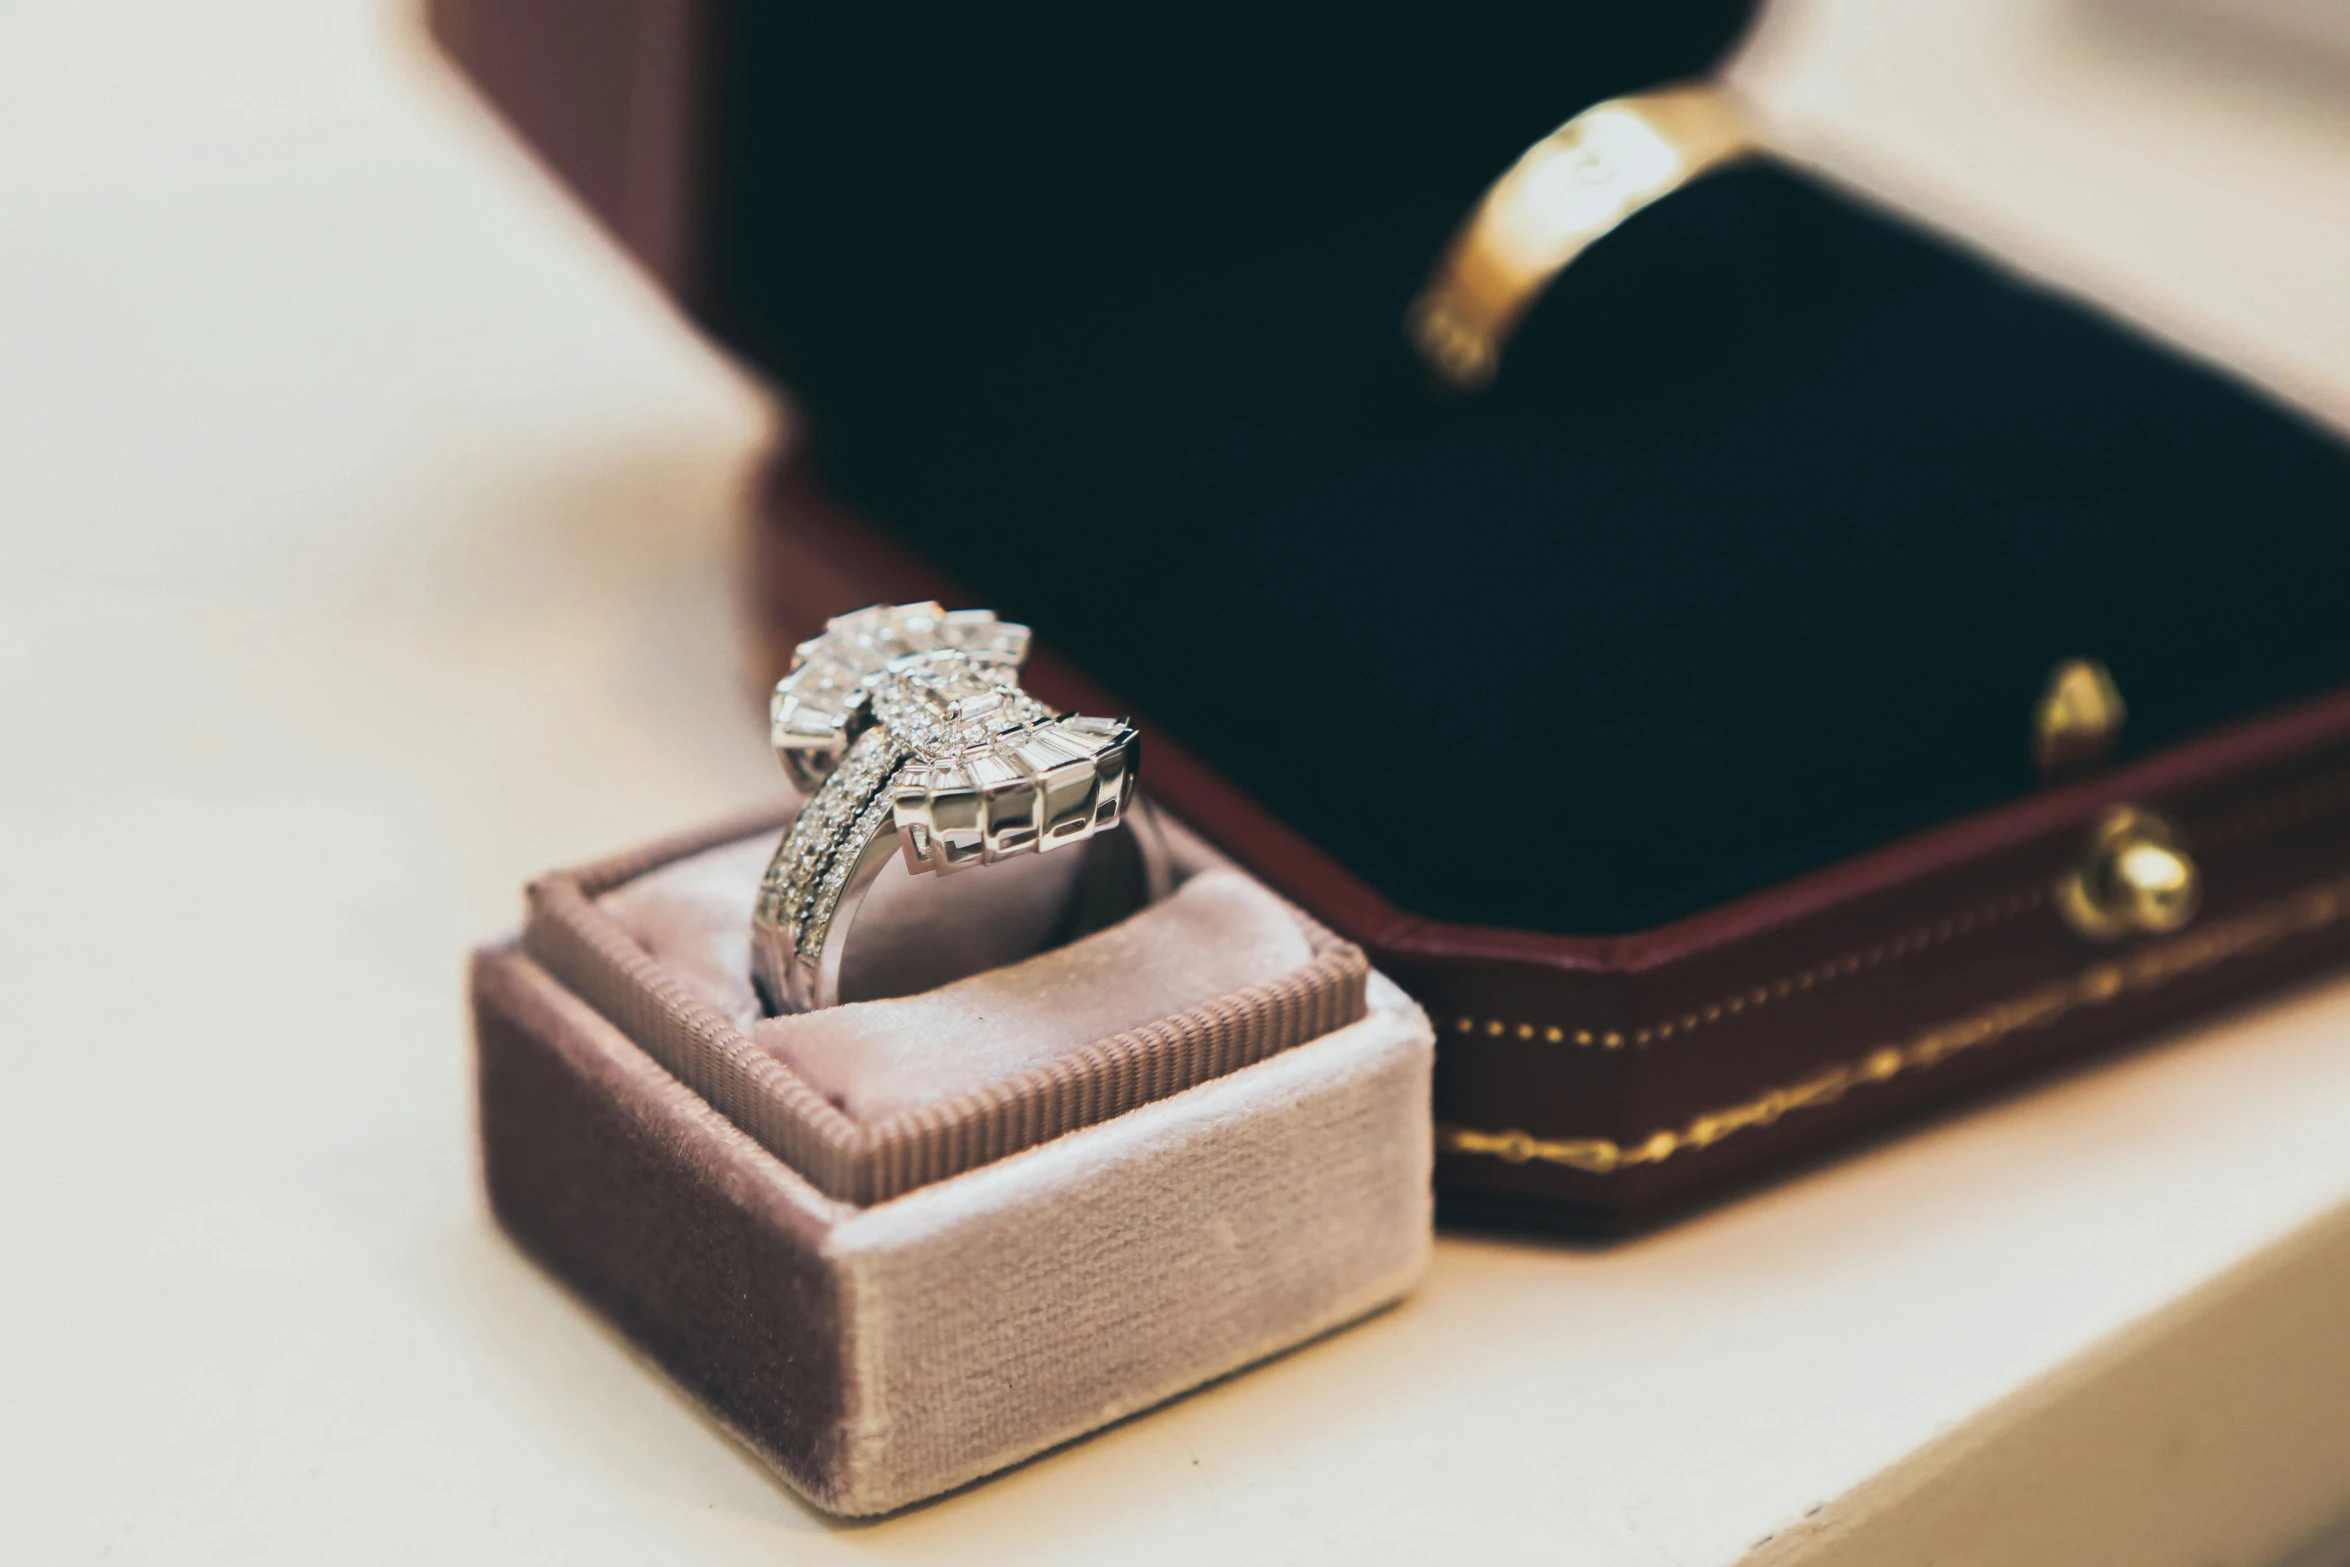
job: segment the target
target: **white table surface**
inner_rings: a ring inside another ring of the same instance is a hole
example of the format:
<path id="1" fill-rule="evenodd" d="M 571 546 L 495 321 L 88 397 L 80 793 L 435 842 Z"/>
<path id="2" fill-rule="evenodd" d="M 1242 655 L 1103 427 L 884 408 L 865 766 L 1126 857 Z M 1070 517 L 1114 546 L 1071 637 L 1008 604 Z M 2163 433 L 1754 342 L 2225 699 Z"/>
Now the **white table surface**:
<path id="1" fill-rule="evenodd" d="M 1424 1293 L 1388 1315 L 946 1501 L 873 1526 L 838 1528 L 796 1502 L 497 1237 L 473 1174 L 460 957 L 514 920 L 522 880 L 762 797 L 776 786 L 736 643 L 728 571 L 740 492 L 771 415 L 594 236 L 427 55 L 407 14 L 349 0 L 220 0 L 203 7 L 25 0 L 0 9 L 0 1055 L 0 1561 L 1199 1562 L 2265 1561 L 2350 1508 L 2350 1238 L 2350 987 L 2322 988 L 1954 1121 L 1628 1246 L 1591 1251 L 1448 1237 Z M 2264 85 L 2257 50 L 2211 51 L 2109 5 L 1828 0 L 1779 14 L 1753 77 L 1806 151 L 2350 422 L 2350 79 L 2299 67 Z"/>

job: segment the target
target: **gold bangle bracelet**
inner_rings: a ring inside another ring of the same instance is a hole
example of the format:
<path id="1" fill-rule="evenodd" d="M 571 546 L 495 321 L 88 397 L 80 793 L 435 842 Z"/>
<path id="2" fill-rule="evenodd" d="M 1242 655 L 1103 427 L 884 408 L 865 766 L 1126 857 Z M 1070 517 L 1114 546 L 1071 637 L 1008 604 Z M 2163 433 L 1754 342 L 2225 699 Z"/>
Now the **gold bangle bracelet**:
<path id="1" fill-rule="evenodd" d="M 1476 391 L 1492 381 L 1509 337 L 1554 277 L 1584 249 L 1634 213 L 1711 169 L 1757 149 L 1752 123 L 1728 88 L 1714 83 L 1695 83 L 1607 100 L 1582 112 L 1526 151 L 1489 189 L 1456 235 L 1407 314 L 1406 335 L 1437 377 L 1456 391 Z"/>

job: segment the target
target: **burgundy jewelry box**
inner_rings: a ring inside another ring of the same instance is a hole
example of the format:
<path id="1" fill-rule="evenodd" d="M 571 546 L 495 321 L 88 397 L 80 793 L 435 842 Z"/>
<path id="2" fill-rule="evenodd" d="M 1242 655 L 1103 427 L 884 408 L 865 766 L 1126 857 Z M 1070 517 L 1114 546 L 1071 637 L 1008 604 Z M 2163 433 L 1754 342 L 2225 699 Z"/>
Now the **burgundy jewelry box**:
<path id="1" fill-rule="evenodd" d="M 788 387 L 804 417 L 762 486 L 749 583 L 772 674 L 825 616 L 881 599 L 987 604 L 1039 628 L 1031 686 L 1050 701 L 1141 721 L 1154 794 L 1397 978 L 1438 1017 L 1438 1187 L 1449 1212 L 1601 1227 L 1646 1218 L 1921 1112 L 2305 977 L 2350 951 L 2349 459 L 2338 441 L 2258 393 L 1766 156 L 1707 176 L 1635 215 L 1573 262 L 1525 320 L 1490 391 L 1445 396 L 1404 345 L 1405 306 L 1486 184 L 1557 123 L 1604 97 L 1706 74 L 1735 43 L 1744 5 L 1316 7 L 1109 19 L 1071 10 L 616 4 L 585 28 L 530 0 L 441 0 L 433 14 L 449 49 L 726 346 Z"/>

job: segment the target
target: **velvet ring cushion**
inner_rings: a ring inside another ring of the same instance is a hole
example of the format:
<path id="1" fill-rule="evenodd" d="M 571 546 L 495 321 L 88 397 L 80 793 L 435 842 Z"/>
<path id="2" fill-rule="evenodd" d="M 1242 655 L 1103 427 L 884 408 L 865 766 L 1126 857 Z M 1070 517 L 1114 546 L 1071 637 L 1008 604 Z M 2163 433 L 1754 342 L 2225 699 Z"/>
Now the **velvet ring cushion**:
<path id="1" fill-rule="evenodd" d="M 783 814 L 701 833 L 535 884 L 522 943 L 480 953 L 473 973 L 482 1134 L 490 1203 L 503 1227 L 816 1505 L 849 1515 L 886 1511 L 952 1488 L 1350 1322 L 1399 1298 L 1423 1272 L 1429 1250 L 1433 1034 L 1423 1013 L 1345 944 L 1168 822 L 1174 892 L 1114 927 L 933 991 L 779 1017 L 762 1017 L 751 980 L 746 915 Z"/>
<path id="2" fill-rule="evenodd" d="M 739 913 L 757 893 L 768 845 L 756 838 L 695 854 L 604 896 L 600 906 L 656 957 L 742 1027 L 756 1046 L 783 1063 L 849 1117 L 865 1124 L 948 1100 L 1040 1066 L 1085 1045 L 1309 968 L 1317 954 L 1297 916 L 1263 887 L 1232 869 L 1210 868 L 1191 876 L 1170 899 L 1070 945 L 918 994 L 763 1018 L 748 969 Z"/>
<path id="3" fill-rule="evenodd" d="M 620 1023 L 661 1062 L 833 1196 L 875 1202 L 1125 1111 L 1322 1035 L 1362 1017 L 1368 966 L 1359 949 L 1333 936 L 1178 830 L 1169 834 L 1175 896 L 1091 937 L 932 991 L 782 1017 L 761 1017 L 745 932 L 771 830 L 737 829 L 716 840 L 549 877 L 533 885 L 524 948 L 556 976 Z"/>

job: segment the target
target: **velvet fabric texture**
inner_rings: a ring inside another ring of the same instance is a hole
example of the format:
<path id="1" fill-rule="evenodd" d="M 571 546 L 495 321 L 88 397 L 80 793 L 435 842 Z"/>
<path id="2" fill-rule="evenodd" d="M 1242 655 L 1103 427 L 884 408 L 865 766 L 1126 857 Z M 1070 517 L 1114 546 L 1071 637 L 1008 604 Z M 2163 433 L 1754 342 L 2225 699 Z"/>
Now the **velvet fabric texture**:
<path id="1" fill-rule="evenodd" d="M 617 1023 L 658 1063 L 832 1198 L 873 1204 L 1028 1149 L 1292 1049 L 1363 1017 L 1370 969 L 1360 950 L 1255 888 L 1254 932 L 1219 929 L 1216 878 L 1200 897 L 1141 910 L 1120 925 L 974 977 L 953 992 L 844 1005 L 827 1015 L 741 1022 L 744 952 L 722 930 L 746 930 L 757 887 L 750 844 L 772 845 L 796 806 L 541 879 L 532 885 L 521 946 L 562 983 Z M 1097 1018 L 1133 1015 L 1130 992 L 1168 999 L 1269 964 L 1281 951 L 1262 934 L 1265 911 L 1275 910 L 1308 952 L 1305 960 L 1270 976 L 1092 1039 Z M 1170 868 L 1180 887 L 1219 868 L 1214 852 L 1167 823 Z M 1045 1031 L 1031 1040 L 1010 1036 L 1003 1016 L 972 1020 L 969 1011 L 1026 1014 Z M 1149 961 L 1163 973 L 1110 975 L 1118 961 Z M 1072 1007 L 1057 1012 L 1053 997 L 1073 983 Z M 1178 951 L 1187 930 L 1202 938 L 1201 950 Z M 794 1068 L 795 1055 L 812 1066 L 815 1081 Z M 941 1082 L 923 1081 L 926 1053 Z"/>
<path id="2" fill-rule="evenodd" d="M 1170 898 L 1067 946 L 921 994 L 763 1018 L 749 970 L 745 921 L 774 845 L 760 836 L 688 857 L 605 894 L 601 904 L 644 948 L 745 1029 L 750 1038 L 853 1119 L 871 1124 L 1008 1079 L 1091 1043 L 1304 968 L 1315 955 L 1294 913 L 1255 881 L 1231 869 L 1209 868 L 1187 877 Z"/>
<path id="3" fill-rule="evenodd" d="M 668 1074 L 528 959 L 510 950 L 482 954 L 474 978 L 485 1174 L 493 1210 L 510 1236 L 674 1378 L 680 1387 L 814 1505 L 849 1516 L 887 1512 L 976 1479 L 1371 1313 L 1409 1291 L 1425 1268 L 1430 1244 L 1426 1086 L 1431 1046 L 1424 1017 L 1382 980 L 1364 1020 L 1273 1060 L 894 1201 L 863 1209 L 827 1198 Z"/>
<path id="4" fill-rule="evenodd" d="M 1524 146 L 1597 98 L 1700 73 L 1733 39 L 1745 8 L 1689 4 L 1602 12 L 1581 5 L 1074 17 L 1057 7 L 869 12 L 803 4 L 732 12 L 714 112 L 705 321 L 802 400 L 827 482 L 991 606 L 1034 623 L 1056 649 L 1403 910 L 1448 922 L 1576 936 L 1646 930 L 2032 791 L 2028 714 L 2051 665 L 2071 655 L 2104 659 L 2132 707 L 2127 749 L 2138 754 L 2350 680 L 2350 624 L 2331 601 L 2350 564 L 2350 462 L 2340 444 L 2250 390 L 1793 170 L 1765 161 L 1711 175 L 1640 214 L 1573 264 L 1529 318 L 1489 393 L 1438 396 L 1402 345 L 1402 313 L 1453 226 Z M 1374 739 L 1408 722 L 1452 769 L 1409 782 L 1462 810 L 1501 780 L 1538 779 L 1545 876 L 1445 832 L 1398 831 L 1394 790 L 1326 788 L 1329 735 Z"/>
<path id="5" fill-rule="evenodd" d="M 585 996 L 517 947 L 478 954 L 473 979 L 483 1159 L 492 1208 L 510 1235 L 674 1377 L 683 1389 L 816 1505 L 845 1515 L 885 1512 L 973 1480 L 1374 1311 L 1410 1289 L 1428 1260 L 1432 1032 L 1420 1011 L 1380 975 L 1361 978 L 1350 1020 L 1190 1083 L 1165 1081 L 1130 1109 L 997 1154 L 876 1203 L 824 1190 L 754 1115 L 726 1115 L 655 1058 L 721 1040 L 730 1027 L 697 990 L 722 998 L 734 960 L 704 938 L 718 907 L 746 922 L 759 858 L 727 829 L 549 883 L 607 897 L 662 958 L 585 899 L 540 896 L 533 930 L 554 918 L 569 937 L 540 944 L 587 982 Z M 1262 918 L 1277 913 L 1303 949 L 1299 918 L 1235 872 L 1202 868 L 1173 899 L 1124 926 L 1123 963 L 1166 962 L 1176 989 L 1225 982 L 1285 955 Z M 995 1048 L 945 1010 L 911 998 L 865 1008 L 911 1031 L 878 1043 L 874 1083 L 908 1091 L 907 1065 L 927 1049 L 944 1070 L 960 1047 Z M 1105 993 L 1077 943 L 1032 961 L 1067 979 L 1071 998 Z M 1220 999 L 1222 1031 L 1234 1039 L 1274 1022 L 1251 1011 L 1258 984 Z M 997 1057 L 1007 1066 L 1042 1055 L 1087 1071 L 1108 1058 L 1042 1047 Z M 1031 1022 L 1052 1033 L 1048 987 L 1022 992 Z M 758 1085 L 737 1080 L 719 1097 L 756 1109 Z M 1058 1027 L 1083 1036 L 1099 1018 Z"/>

